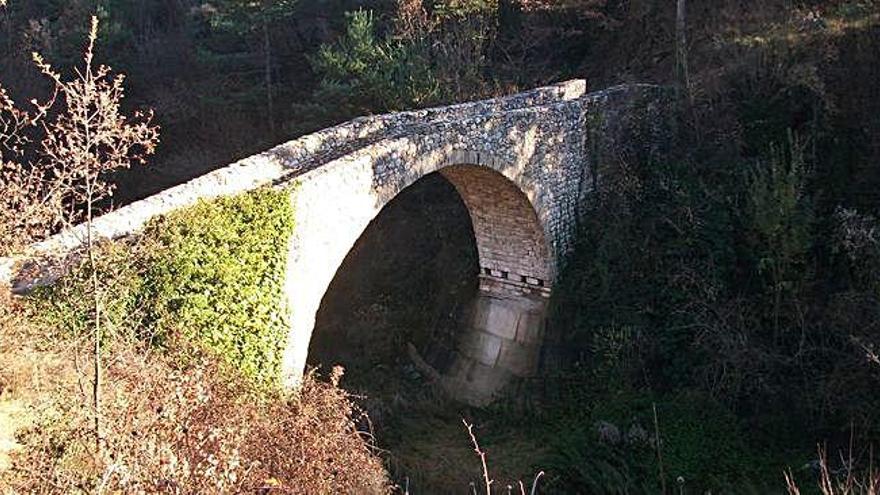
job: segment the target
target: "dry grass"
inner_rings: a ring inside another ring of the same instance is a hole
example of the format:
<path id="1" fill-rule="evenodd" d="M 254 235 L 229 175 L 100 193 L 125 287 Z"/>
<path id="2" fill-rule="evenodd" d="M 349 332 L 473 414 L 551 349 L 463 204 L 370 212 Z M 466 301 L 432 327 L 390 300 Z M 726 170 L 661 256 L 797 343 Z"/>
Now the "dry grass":
<path id="1" fill-rule="evenodd" d="M 11 488 L 3 483 L 2 473 L 13 466 L 13 458 L 23 447 L 18 440 L 16 435 L 21 429 L 33 426 L 35 405 L 40 402 L 39 398 L 51 394 L 63 380 L 73 378 L 73 368 L 54 351 L 46 349 L 37 336 L 37 329 L 29 323 L 18 303 L 6 290 L 0 290 L 0 493 L 11 492 Z"/>
<path id="2" fill-rule="evenodd" d="M 104 435 L 100 453 L 96 453 L 90 421 L 92 417 L 86 374 L 90 364 L 77 342 L 37 336 L 46 333 L 32 327 L 20 310 L 6 300 L 0 322 L 0 380 L 8 391 L 1 403 L 16 403 L 19 448 L 11 453 L 8 470 L 0 472 L 0 493 L 122 492 L 127 493 L 385 493 L 392 489 L 380 460 L 355 422 L 359 414 L 345 392 L 337 386 L 341 370 L 334 370 L 328 382 L 309 374 L 297 399 L 257 387 L 223 369 L 210 356 L 189 350 L 184 342 L 178 343 L 179 352 L 163 353 L 148 352 L 136 344 L 114 342 L 101 390 L 104 396 Z"/>
<path id="3" fill-rule="evenodd" d="M 486 456 L 487 468 L 493 480 L 492 487 L 493 493 L 507 493 L 507 487 L 518 493 L 518 479 L 530 485 L 539 470 L 548 467 L 540 463 L 548 453 L 546 443 L 521 428 L 492 421 L 490 415 L 480 414 L 475 417 L 473 412 L 453 403 L 439 404 L 435 402 L 434 409 L 430 411 L 427 406 L 409 409 L 394 421 L 392 435 L 380 435 L 383 448 L 389 449 L 387 465 L 401 485 L 408 483 L 411 493 L 444 493 L 458 491 L 470 493 L 475 489 L 480 493 L 484 492 L 485 475 L 467 430 L 462 424 L 462 416 L 475 423 L 473 432 Z"/>

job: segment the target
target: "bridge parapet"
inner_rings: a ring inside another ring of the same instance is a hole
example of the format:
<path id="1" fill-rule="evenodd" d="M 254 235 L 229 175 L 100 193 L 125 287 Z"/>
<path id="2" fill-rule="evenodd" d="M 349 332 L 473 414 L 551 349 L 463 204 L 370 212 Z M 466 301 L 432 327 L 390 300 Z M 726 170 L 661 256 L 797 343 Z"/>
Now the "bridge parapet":
<path id="1" fill-rule="evenodd" d="M 96 239 L 117 239 L 137 233 L 152 218 L 192 205 L 198 200 L 233 195 L 269 185 L 289 182 L 302 174 L 380 142 L 420 133 L 469 118 L 576 99 L 584 94 L 586 85 L 584 80 L 572 80 L 508 96 L 435 108 L 362 117 L 300 137 L 191 180 L 120 208 L 95 219 L 93 223 L 93 234 Z M 85 245 L 85 225 L 78 225 L 32 245 L 27 251 L 13 257 L 0 258 L 0 284 L 14 284 L 18 290 L 25 290 L 34 283 L 50 283 L 59 272 L 53 268 L 49 273 L 39 271 L 40 276 L 32 280 L 18 279 L 17 263 L 23 259 L 62 258 Z"/>

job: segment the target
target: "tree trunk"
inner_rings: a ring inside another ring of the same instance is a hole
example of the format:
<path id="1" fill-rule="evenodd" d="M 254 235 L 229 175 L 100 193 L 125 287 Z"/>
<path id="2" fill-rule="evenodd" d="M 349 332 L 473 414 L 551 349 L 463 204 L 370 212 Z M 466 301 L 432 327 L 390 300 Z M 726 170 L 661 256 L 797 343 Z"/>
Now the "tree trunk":
<path id="1" fill-rule="evenodd" d="M 87 247 L 88 259 L 91 272 L 92 291 L 94 318 L 94 362 L 92 395 L 94 410 L 94 429 L 96 452 L 99 457 L 102 449 L 101 440 L 101 396 L 100 392 L 101 378 L 101 341 L 102 337 L 101 318 L 100 284 L 98 276 L 94 250 L 92 221 L 93 217 L 93 186 L 89 183 L 86 201 L 87 216 L 86 220 L 87 238 Z"/>
<path id="2" fill-rule="evenodd" d="M 263 44 L 265 60 L 264 74 L 266 90 L 267 106 L 267 120 L 270 133 L 274 136 L 275 132 L 274 113 L 274 106 L 272 90 L 273 85 L 272 76 L 272 68 L 271 64 L 272 58 L 271 44 L 268 20 L 264 16 L 263 25 Z"/>
<path id="3" fill-rule="evenodd" d="M 677 0 L 676 19 L 676 83 L 681 94 L 690 100 L 690 89 L 687 56 L 686 17 L 686 0 Z"/>

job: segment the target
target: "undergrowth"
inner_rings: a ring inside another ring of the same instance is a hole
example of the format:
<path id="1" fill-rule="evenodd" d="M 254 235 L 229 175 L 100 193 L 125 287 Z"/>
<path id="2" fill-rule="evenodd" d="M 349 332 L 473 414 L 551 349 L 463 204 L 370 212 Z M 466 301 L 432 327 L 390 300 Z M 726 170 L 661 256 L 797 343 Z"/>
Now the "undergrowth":
<path id="1" fill-rule="evenodd" d="M 49 333 L 23 309 L 20 300 L 3 307 L 0 341 L 16 343 L 0 348 L 0 382 L 5 390 L 20 390 L 17 397 L 27 402 L 27 426 L 18 432 L 19 449 L 12 454 L 11 468 L 0 473 L 0 493 L 233 493 L 385 493 L 391 489 L 382 464 L 367 435 L 357 429 L 360 413 L 347 393 L 337 386 L 343 370 L 334 368 L 326 381 L 313 373 L 307 374 L 297 397 L 270 390 L 237 373 L 179 333 L 168 333 L 165 352 L 117 334 L 112 337 L 112 358 L 107 359 L 102 391 L 105 403 L 103 448 L 97 453 L 91 435 L 91 412 L 85 374 L 89 364 L 88 342 L 71 337 L 67 332 Z"/>

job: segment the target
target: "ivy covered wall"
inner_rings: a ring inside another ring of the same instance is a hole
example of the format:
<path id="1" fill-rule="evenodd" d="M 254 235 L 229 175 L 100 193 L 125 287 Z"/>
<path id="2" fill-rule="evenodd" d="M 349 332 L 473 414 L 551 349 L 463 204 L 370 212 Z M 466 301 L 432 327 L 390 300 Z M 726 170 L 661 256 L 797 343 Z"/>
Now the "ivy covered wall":
<path id="1" fill-rule="evenodd" d="M 99 274 L 105 281 L 107 289 L 101 298 L 104 311 L 103 321 L 118 334 L 128 334 L 160 347 L 171 344 L 176 338 L 185 338 L 218 355 L 228 364 L 257 381 L 269 383 L 278 379 L 282 352 L 288 329 L 288 308 L 284 305 L 283 288 L 289 240 L 295 222 L 290 190 L 286 189 L 262 189 L 236 196 L 204 201 L 151 221 L 140 238 L 109 243 L 101 247 Z M 91 274 L 84 263 L 55 285 L 38 290 L 33 297 L 35 309 L 51 324 L 75 333 L 87 331 L 93 319 L 88 281 Z"/>

